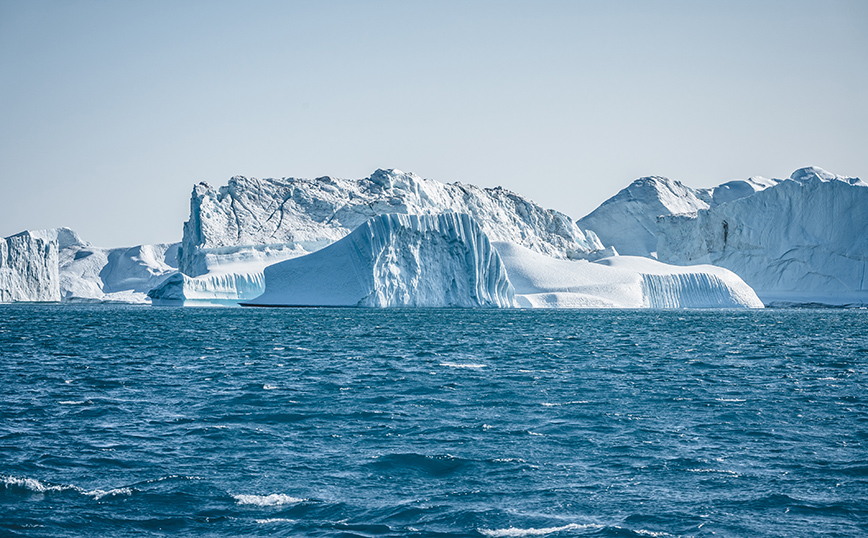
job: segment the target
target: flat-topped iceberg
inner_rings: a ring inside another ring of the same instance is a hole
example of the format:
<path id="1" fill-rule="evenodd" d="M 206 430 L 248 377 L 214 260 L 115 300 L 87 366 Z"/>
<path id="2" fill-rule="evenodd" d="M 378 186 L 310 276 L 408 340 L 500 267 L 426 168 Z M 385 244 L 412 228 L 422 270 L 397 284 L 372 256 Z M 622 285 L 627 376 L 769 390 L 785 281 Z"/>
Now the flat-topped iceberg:
<path id="1" fill-rule="evenodd" d="M 377 216 L 357 227 L 351 234 L 329 246 L 306 256 L 280 262 L 265 268 L 265 290 L 262 295 L 243 304 L 254 306 L 325 306 L 430 307 L 449 306 L 472 307 L 509 307 L 514 305 L 513 291 L 499 256 L 476 221 L 468 215 L 448 213 L 436 215 L 417 215 L 393 214 Z"/>

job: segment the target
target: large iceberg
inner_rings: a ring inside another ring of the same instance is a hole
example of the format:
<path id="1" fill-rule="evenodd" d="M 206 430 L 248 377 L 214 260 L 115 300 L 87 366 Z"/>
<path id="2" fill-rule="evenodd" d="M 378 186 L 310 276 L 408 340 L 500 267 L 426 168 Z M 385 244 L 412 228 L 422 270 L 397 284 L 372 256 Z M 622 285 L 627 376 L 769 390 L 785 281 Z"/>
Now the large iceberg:
<path id="1" fill-rule="evenodd" d="M 581 230 L 568 216 L 553 210 L 547 210 L 516 194 L 500 188 L 489 189 L 457 183 L 447 184 L 395 170 L 378 170 L 368 178 L 351 180 L 323 177 L 315 179 L 260 179 L 237 176 L 231 179 L 227 186 L 216 189 L 205 183 L 196 184 L 192 193 L 190 218 L 184 225 L 179 264 L 180 271 L 191 278 L 204 275 L 228 264 L 259 263 L 264 265 L 314 252 L 342 238 L 374 216 L 389 214 L 428 214 L 457 213 L 470 215 L 492 240 L 511 241 L 548 255 L 561 258 L 586 257 L 603 248 L 598 238 Z"/>
<path id="2" fill-rule="evenodd" d="M 58 270 L 58 240 L 43 231 L 26 231 L 0 240 L 0 303 L 9 302 L 56 302 L 60 300 L 60 280 Z"/>
<path id="3" fill-rule="evenodd" d="M 241 304 L 258 306 L 483 306 L 540 308 L 755 308 L 763 305 L 750 288 L 730 270 L 710 266 L 678 267 L 639 257 L 609 257 L 594 262 L 554 258 L 511 242 L 492 242 L 470 216 L 454 214 L 435 215 L 385 215 L 373 218 L 346 237 L 317 252 L 270 266 L 264 270 L 265 291 L 260 297 Z"/>
<path id="4" fill-rule="evenodd" d="M 242 304 L 253 306 L 416 306 L 505 307 L 514 306 L 513 290 L 500 257 L 474 218 L 464 214 L 447 213 L 436 215 L 387 214 L 375 217 L 362 224 L 347 236 L 329 246 L 308 255 L 280 262 L 264 269 L 265 291 L 260 297 Z"/>
<path id="5" fill-rule="evenodd" d="M 749 286 L 730 270 L 707 265 L 686 267 L 669 265 L 647 258 L 628 256 L 615 256 L 591 262 L 583 260 L 573 261 L 552 258 L 511 243 L 495 242 L 495 247 L 501 256 L 514 289 L 517 303 L 523 307 L 542 308 L 761 308 L 763 304 Z"/>
<path id="6" fill-rule="evenodd" d="M 838 176 L 817 168 L 806 168 L 795 171 L 791 178 L 754 194 L 688 214 L 663 216 L 658 219 L 658 256 L 661 261 L 683 265 L 703 263 L 728 268 L 742 277 L 767 305 L 819 304 L 853 306 L 868 306 L 868 185 L 857 178 Z"/>

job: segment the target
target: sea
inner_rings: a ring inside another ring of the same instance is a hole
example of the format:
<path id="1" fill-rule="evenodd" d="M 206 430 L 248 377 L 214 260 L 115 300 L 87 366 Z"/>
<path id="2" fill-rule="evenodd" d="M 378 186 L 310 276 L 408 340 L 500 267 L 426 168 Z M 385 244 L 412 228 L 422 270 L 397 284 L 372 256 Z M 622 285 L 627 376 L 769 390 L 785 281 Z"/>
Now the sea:
<path id="1" fill-rule="evenodd" d="M 0 322 L 0 537 L 136 536 L 499 537 L 695 537 L 868 537 L 868 310 L 539 310 L 303 308 L 269 309 L 79 305 L 1 305 Z"/>

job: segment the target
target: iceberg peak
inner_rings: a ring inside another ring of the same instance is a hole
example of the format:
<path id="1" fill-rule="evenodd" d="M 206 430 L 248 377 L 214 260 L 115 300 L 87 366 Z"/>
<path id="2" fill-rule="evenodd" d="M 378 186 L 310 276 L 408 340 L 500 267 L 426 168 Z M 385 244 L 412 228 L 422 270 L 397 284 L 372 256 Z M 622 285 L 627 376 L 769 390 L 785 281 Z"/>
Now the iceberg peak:
<path id="1" fill-rule="evenodd" d="M 837 175 L 815 166 L 798 169 L 791 174 L 790 179 L 797 182 L 802 183 L 813 181 L 821 181 L 825 182 L 832 181 L 842 181 L 851 185 L 868 186 L 867 184 L 857 177 L 850 177 Z"/>

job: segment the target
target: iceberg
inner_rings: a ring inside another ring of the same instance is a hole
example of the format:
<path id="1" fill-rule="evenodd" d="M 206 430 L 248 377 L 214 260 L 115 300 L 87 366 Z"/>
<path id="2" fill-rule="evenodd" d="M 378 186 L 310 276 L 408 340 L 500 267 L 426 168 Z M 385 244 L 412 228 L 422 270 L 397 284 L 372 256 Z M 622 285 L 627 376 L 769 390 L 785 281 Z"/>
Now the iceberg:
<path id="1" fill-rule="evenodd" d="M 766 304 L 777 306 L 809 305 L 850 306 L 868 306 L 868 213 L 868 185 L 857 178 L 837 176 L 817 167 L 799 169 L 788 179 L 748 196 L 683 215 L 663 215 L 658 220 L 658 256 L 661 261 L 682 265 L 711 264 L 727 268 L 741 276 Z"/>
<path id="2" fill-rule="evenodd" d="M 265 291 L 261 296 L 241 304 L 247 306 L 332 306 L 427 307 L 457 306 L 464 307 L 514 307 L 513 290 L 500 257 L 475 219 L 466 214 L 445 213 L 437 215 L 386 214 L 372 218 L 358 227 L 347 236 L 329 246 L 310 254 L 271 265 L 264 270 Z"/>
<path id="3" fill-rule="evenodd" d="M 170 275 L 177 272 L 177 258 L 178 244 L 142 245 L 126 248 L 97 248 L 82 239 L 70 228 L 50 229 L 24 232 L 6 239 L 0 246 L 0 302 L 34 301 L 148 303 L 147 293 Z"/>
<path id="4" fill-rule="evenodd" d="M 757 176 L 744 180 L 734 180 L 710 189 L 692 189 L 675 180 L 659 176 L 651 176 L 638 179 L 609 199 L 588 215 L 578 220 L 577 224 L 588 233 L 594 232 L 603 244 L 614 246 L 619 254 L 623 255 L 656 257 L 658 237 L 656 216 L 695 212 L 748 196 L 777 184 L 780 180 L 768 179 Z"/>
<path id="5" fill-rule="evenodd" d="M 58 239 L 43 231 L 25 231 L 0 240 L 0 303 L 15 302 L 60 302 L 60 279 L 58 271 Z"/>
<path id="6" fill-rule="evenodd" d="M 726 269 L 707 265 L 684 267 L 665 264 L 652 259 L 632 256 L 618 256 L 605 258 L 592 262 L 581 260 L 575 261 L 552 258 L 511 243 L 495 242 L 494 246 L 500 254 L 514 289 L 517 305 L 530 308 L 762 308 L 763 304 L 749 286 L 734 273 Z"/>
<path id="7" fill-rule="evenodd" d="M 192 193 L 190 219 L 184 224 L 178 269 L 187 276 L 195 277 L 209 273 L 226 264 L 249 263 L 269 264 L 314 252 L 342 238 L 374 216 L 388 214 L 428 214 L 457 213 L 470 215 L 492 240 L 511 241 L 558 258 L 582 258 L 604 248 L 598 238 L 581 230 L 568 216 L 553 210 L 547 210 L 516 194 L 501 188 L 488 189 L 457 183 L 447 184 L 391 169 L 377 171 L 368 178 L 351 180 L 323 177 L 311 180 L 294 178 L 260 179 L 237 176 L 230 179 L 227 186 L 216 189 L 205 183 L 196 184 Z"/>

